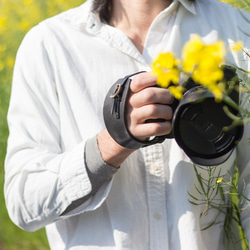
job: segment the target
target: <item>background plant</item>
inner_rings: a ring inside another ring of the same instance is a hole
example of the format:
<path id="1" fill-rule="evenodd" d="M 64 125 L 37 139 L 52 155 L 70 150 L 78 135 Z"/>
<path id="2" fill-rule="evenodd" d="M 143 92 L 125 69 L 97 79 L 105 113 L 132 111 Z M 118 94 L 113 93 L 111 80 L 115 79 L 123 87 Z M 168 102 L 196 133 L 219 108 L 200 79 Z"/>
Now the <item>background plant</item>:
<path id="1" fill-rule="evenodd" d="M 240 111 L 241 117 L 234 116 L 225 106 L 224 110 L 233 120 L 231 127 L 250 122 L 250 115 L 248 108 L 243 109 L 229 97 L 229 93 L 234 89 L 238 89 L 236 82 L 237 78 L 231 78 L 230 81 L 224 79 L 223 69 L 220 65 L 225 63 L 226 49 L 224 42 L 220 41 L 210 44 L 204 44 L 199 35 L 193 35 L 187 43 L 183 46 L 181 59 L 175 57 L 175 55 L 171 52 L 160 53 L 156 59 L 152 62 L 152 72 L 157 78 L 158 85 L 165 88 L 168 88 L 175 98 L 181 99 L 185 90 L 185 82 L 181 84 L 179 78 L 180 74 L 191 78 L 197 83 L 214 95 L 215 101 L 219 102 L 223 101 L 229 105 Z M 220 170 L 219 166 L 213 167 L 201 167 L 194 165 L 194 170 L 196 174 L 198 185 L 194 184 L 195 190 L 195 194 L 191 193 L 187 190 L 190 197 L 189 202 L 196 206 L 203 206 L 205 210 L 201 212 L 200 217 L 206 216 L 210 210 L 217 210 L 217 215 L 211 223 L 200 230 L 206 230 L 216 224 L 224 224 L 224 228 L 227 246 L 231 249 L 244 250 L 249 249 L 249 244 L 244 230 L 241 223 L 241 213 L 245 204 L 250 205 L 250 201 L 238 187 L 239 173 L 237 165 L 235 163 L 235 170 L 228 180 L 225 179 L 226 176 L 220 176 Z M 241 41 L 230 45 L 230 50 L 243 53 L 250 58 L 250 54 L 245 50 Z M 247 82 L 241 81 L 241 89 L 249 96 L 250 88 Z M 249 72 L 243 69 L 236 67 L 247 75 L 249 76 Z M 225 219 L 221 220 L 220 214 L 225 214 Z M 219 173 L 216 173 L 218 168 Z M 247 100 L 249 104 L 249 98 Z"/>
<path id="2" fill-rule="evenodd" d="M 237 7 L 239 7 L 249 12 L 250 12 L 250 1 L 248 0 L 221 0 L 222 2 L 226 2 L 233 5 Z"/>
<path id="3" fill-rule="evenodd" d="M 11 249 L 11 250 L 48 249 L 48 245 L 44 230 L 33 233 L 27 233 L 16 227 L 9 219 L 5 206 L 3 194 L 4 170 L 4 161 L 6 150 L 6 144 L 8 133 L 6 118 L 9 101 L 13 68 L 16 52 L 24 36 L 30 28 L 46 18 L 68 9 L 82 4 L 85 0 L 0 0 L 0 212 L 0 250 Z M 243 8 L 250 12 L 250 0 L 225 0 L 225 1 Z"/>
<path id="4" fill-rule="evenodd" d="M 3 193 L 4 173 L 4 161 L 6 150 L 6 144 L 8 133 L 6 118 L 9 101 L 12 77 L 13 67 L 17 50 L 24 36 L 30 28 L 37 24 L 42 20 L 68 9 L 82 4 L 85 0 L 0 0 L 0 212 L 0 250 L 10 249 L 13 250 L 19 249 L 20 250 L 36 250 L 49 249 L 44 229 L 38 231 L 33 233 L 24 232 L 13 224 L 10 220 L 6 211 Z"/>
<path id="5" fill-rule="evenodd" d="M 200 218 L 207 215 L 210 210 L 217 210 L 217 215 L 211 223 L 200 229 L 205 231 L 216 224 L 223 226 L 225 235 L 225 241 L 227 245 L 227 249 L 248 250 L 249 248 L 249 244 L 244 230 L 242 226 L 240 217 L 242 209 L 244 209 L 248 206 L 250 201 L 244 194 L 244 187 L 242 192 L 240 191 L 238 186 L 239 174 L 239 170 L 236 165 L 233 173 L 221 175 L 221 169 L 218 170 L 216 166 L 207 168 L 199 166 L 194 164 L 194 170 L 196 174 L 198 185 L 195 184 L 195 193 L 191 193 L 187 191 L 190 198 L 188 199 L 190 203 L 196 206 L 203 206 L 205 209 L 200 213 Z M 221 213 L 225 215 L 225 219 L 223 222 L 218 218 Z M 204 176 L 204 172 L 208 173 Z"/>

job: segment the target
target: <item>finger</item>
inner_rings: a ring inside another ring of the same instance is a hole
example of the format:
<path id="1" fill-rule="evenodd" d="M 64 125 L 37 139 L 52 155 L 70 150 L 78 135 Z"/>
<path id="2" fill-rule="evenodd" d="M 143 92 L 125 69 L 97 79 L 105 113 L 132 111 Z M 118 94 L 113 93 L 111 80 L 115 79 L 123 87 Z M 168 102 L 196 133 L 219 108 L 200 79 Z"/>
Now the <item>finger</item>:
<path id="1" fill-rule="evenodd" d="M 168 89 L 166 89 L 155 87 L 149 87 L 147 88 L 146 88 L 137 93 L 131 94 L 130 98 L 128 100 L 129 104 L 133 107 L 139 107 L 144 105 L 156 103 L 161 104 L 172 104 L 174 99 L 174 97 L 173 97 Z"/>
<path id="2" fill-rule="evenodd" d="M 150 105 L 146 105 L 139 108 L 133 109 L 130 110 L 128 119 L 132 121 L 132 123 L 139 124 L 145 123 L 146 121 L 151 120 L 157 119 L 166 120 L 172 120 L 173 115 L 173 111 L 171 107 L 169 105 L 153 104 L 148 104 Z"/>
<path id="3" fill-rule="evenodd" d="M 134 128 L 133 131 L 133 136 L 139 140 L 143 141 L 150 137 L 155 136 L 159 136 L 166 135 L 170 133 L 172 129 L 172 125 L 171 121 L 163 121 L 165 122 L 147 123 L 141 124 Z"/>
<path id="4" fill-rule="evenodd" d="M 141 91 L 143 89 L 148 87 L 157 85 L 157 78 L 150 73 L 148 72 L 144 72 L 139 74 L 138 74 L 134 76 L 133 77 L 131 82 L 130 87 L 131 92 L 135 93 Z"/>

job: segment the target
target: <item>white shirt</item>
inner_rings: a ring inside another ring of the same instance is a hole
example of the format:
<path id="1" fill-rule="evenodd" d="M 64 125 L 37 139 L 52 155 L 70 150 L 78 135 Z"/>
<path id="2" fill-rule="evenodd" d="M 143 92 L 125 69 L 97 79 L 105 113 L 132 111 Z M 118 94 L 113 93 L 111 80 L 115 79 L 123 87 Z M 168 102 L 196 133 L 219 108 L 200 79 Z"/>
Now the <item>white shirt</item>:
<path id="1" fill-rule="evenodd" d="M 138 150 L 131 155 L 121 166 L 110 182 L 104 184 L 93 197 L 66 215 L 60 216 L 72 202 L 91 193 L 91 184 L 86 171 L 84 150 L 86 141 L 104 129 L 102 110 L 104 98 L 110 86 L 119 78 L 138 71 L 150 70 L 151 61 L 162 51 L 173 51 L 179 58 L 182 47 L 192 34 L 198 34 L 208 43 L 222 38 L 228 46 L 229 42 L 242 40 L 249 49 L 250 40 L 248 35 L 250 31 L 249 16 L 225 4 L 212 0 L 197 0 L 195 4 L 185 0 L 175 1 L 156 18 L 150 27 L 142 55 L 124 33 L 100 21 L 97 16 L 90 11 L 92 1 L 88 1 L 83 5 L 42 22 L 28 33 L 18 51 L 14 73 L 12 93 L 8 117 L 10 132 L 6 162 L 5 196 L 10 218 L 21 228 L 32 231 L 46 226 L 51 249 L 95 249 L 176 250 L 183 249 L 188 250 L 223 249 L 223 214 L 218 214 L 218 210 L 209 210 L 205 216 L 199 217 L 205 209 L 205 205 L 195 206 L 188 201 L 188 193 L 198 196 L 194 186 L 198 184 L 192 163 L 179 147 L 174 140 L 166 140 L 162 143 Z M 249 184 L 250 170 L 250 146 L 246 139 L 250 137 L 249 126 L 245 128 L 245 136 L 239 146 L 239 164 L 242 178 Z M 234 152 L 228 161 L 216 169 L 217 173 L 228 174 L 232 169 L 236 152 Z M 229 55 L 227 61 L 249 70 L 248 62 L 236 55 Z M 245 209 L 242 214 L 242 223 L 250 240 L 250 218 L 249 209 Z M 206 230 L 200 230 L 216 219 L 219 223 Z M 207 176 L 206 170 L 198 169 L 202 175 Z"/>

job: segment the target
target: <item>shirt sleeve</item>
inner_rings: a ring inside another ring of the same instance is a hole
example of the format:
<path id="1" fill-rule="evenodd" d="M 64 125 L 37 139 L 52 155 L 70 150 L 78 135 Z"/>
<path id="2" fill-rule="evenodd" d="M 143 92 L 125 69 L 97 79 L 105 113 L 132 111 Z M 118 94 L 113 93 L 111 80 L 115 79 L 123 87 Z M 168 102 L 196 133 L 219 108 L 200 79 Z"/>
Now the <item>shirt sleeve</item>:
<path id="1" fill-rule="evenodd" d="M 28 231 L 34 231 L 62 218 L 61 215 L 72 202 L 87 196 L 92 192 L 92 185 L 86 168 L 84 151 L 85 147 L 85 141 L 81 142 L 69 151 L 63 152 L 60 141 L 61 137 L 60 130 L 60 114 L 59 103 L 55 81 L 53 73 L 53 64 L 50 60 L 44 39 L 38 26 L 34 28 L 27 34 L 18 51 L 14 70 L 12 91 L 8 115 L 9 135 L 6 159 L 5 164 L 5 188 L 4 186 L 6 204 L 10 217 L 16 225 Z M 92 197 L 86 201 L 77 213 L 81 213 L 95 209 L 104 201 L 109 191 L 111 184 L 111 179 Z M 72 216 L 73 212 L 66 215 Z"/>
<path id="2" fill-rule="evenodd" d="M 104 162 L 102 158 L 99 150 L 97 141 L 96 136 L 92 138 L 88 139 L 85 146 L 85 154 L 86 168 L 92 187 L 90 194 L 75 201 L 73 201 L 71 205 L 64 211 L 62 215 L 66 215 L 70 212 L 72 212 L 78 209 L 79 211 L 79 206 L 80 206 L 90 197 L 96 194 L 100 188 L 100 187 L 111 180 L 113 176 L 118 170 Z"/>

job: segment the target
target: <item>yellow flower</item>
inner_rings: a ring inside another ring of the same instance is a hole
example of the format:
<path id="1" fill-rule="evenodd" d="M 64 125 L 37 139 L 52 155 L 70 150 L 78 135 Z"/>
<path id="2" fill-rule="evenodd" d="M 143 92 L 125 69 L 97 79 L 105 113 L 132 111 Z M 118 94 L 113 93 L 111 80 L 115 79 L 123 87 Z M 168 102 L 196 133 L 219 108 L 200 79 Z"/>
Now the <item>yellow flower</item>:
<path id="1" fill-rule="evenodd" d="M 220 183 L 224 180 L 222 179 L 224 178 L 220 177 L 218 178 L 217 179 L 217 183 Z"/>
<path id="2" fill-rule="evenodd" d="M 0 52 L 5 52 L 7 48 L 8 47 L 4 44 L 1 44 L 0 42 Z"/>
<path id="3" fill-rule="evenodd" d="M 171 52 L 164 53 L 160 53 L 157 59 L 152 64 L 152 73 L 157 76 L 157 83 L 162 87 L 169 88 L 174 97 L 181 100 L 184 88 L 179 85 L 179 75 L 181 71 L 190 76 L 196 83 L 201 85 L 208 89 L 215 97 L 215 101 L 221 101 L 225 90 L 225 85 L 223 82 L 224 74 L 221 65 L 224 61 L 225 55 L 226 54 L 224 42 L 220 41 L 210 44 L 204 44 L 199 35 L 194 35 L 185 45 L 182 52 L 182 58 L 181 63 Z"/>
<path id="4" fill-rule="evenodd" d="M 216 86 L 218 82 L 222 80 L 224 76 L 223 71 L 219 66 L 224 62 L 225 54 L 225 44 L 221 41 L 211 44 L 204 44 L 199 36 L 195 34 L 186 44 L 183 49 L 182 57 L 183 63 L 182 67 L 185 72 L 190 73 L 194 81 L 202 85 L 211 90 L 217 99 L 217 100 L 221 99 L 223 94 L 222 89 Z"/>
<path id="5" fill-rule="evenodd" d="M 212 68 L 218 68 L 223 61 L 224 61 L 225 53 L 225 47 L 223 42 L 219 41 L 213 44 L 204 44 L 201 39 L 198 35 L 194 35 L 185 45 L 182 52 L 183 70 L 186 72 L 192 73 L 195 70 L 200 67 L 204 69 L 205 68 L 207 67 Z"/>
<path id="6" fill-rule="evenodd" d="M 179 85 L 170 85 L 172 86 L 168 86 L 170 87 L 168 88 L 173 96 L 177 99 L 179 100 L 183 97 L 183 93 L 185 90 L 185 88 L 183 86 Z"/>
<path id="7" fill-rule="evenodd" d="M 24 5 L 28 5 L 32 4 L 33 0 L 23 0 Z"/>
<path id="8" fill-rule="evenodd" d="M 160 53 L 158 57 L 152 64 L 152 73 L 157 76 L 157 83 L 162 87 L 167 88 L 170 84 L 171 83 L 178 84 L 179 82 L 179 69 L 178 71 L 179 60 L 176 59 L 172 53 L 168 52 L 166 53 Z"/>
<path id="9" fill-rule="evenodd" d="M 22 20 L 19 25 L 20 25 L 20 29 L 24 31 L 26 31 L 28 28 L 30 23 L 26 20 Z"/>
<path id="10" fill-rule="evenodd" d="M 1 61 L 0 62 L 0 71 L 2 71 L 5 67 L 4 63 Z"/>
<path id="11" fill-rule="evenodd" d="M 214 85 L 210 85 L 207 87 L 210 92 L 214 95 L 215 99 L 215 101 L 219 102 L 222 101 L 223 97 L 224 88 L 220 87 L 222 86 L 218 84 L 212 84 Z"/>
<path id="12" fill-rule="evenodd" d="M 242 41 L 238 41 L 234 43 L 233 43 L 231 47 L 232 50 L 238 52 L 243 50 L 243 42 Z"/>
<path id="13" fill-rule="evenodd" d="M 5 27 L 7 22 L 7 18 L 5 17 L 0 17 L 0 29 L 3 30 L 4 29 L 5 31 Z"/>
<path id="14" fill-rule="evenodd" d="M 8 58 L 7 56 L 6 63 L 9 68 L 12 68 L 14 66 L 15 58 L 10 56 Z"/>
<path id="15" fill-rule="evenodd" d="M 200 53 L 203 49 L 203 44 L 199 36 L 198 35 L 194 35 L 185 45 L 183 48 L 182 53 L 182 61 L 183 59 L 182 66 L 184 71 L 189 72 L 191 73 L 197 66 L 200 63 L 201 59 Z"/>

